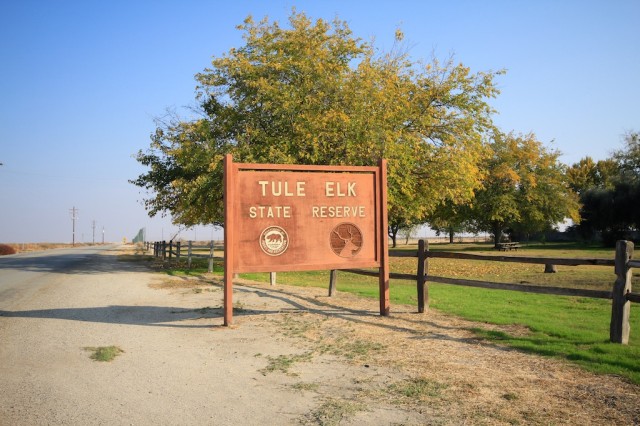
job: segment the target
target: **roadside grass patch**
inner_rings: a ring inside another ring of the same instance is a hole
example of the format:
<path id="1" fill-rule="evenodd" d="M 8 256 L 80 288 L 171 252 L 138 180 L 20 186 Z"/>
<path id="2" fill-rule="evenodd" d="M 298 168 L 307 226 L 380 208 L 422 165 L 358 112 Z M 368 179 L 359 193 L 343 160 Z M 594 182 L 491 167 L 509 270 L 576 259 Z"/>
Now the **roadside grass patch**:
<path id="1" fill-rule="evenodd" d="M 378 353 L 384 350 L 386 346 L 379 343 L 358 339 L 354 339 L 346 337 L 340 337 L 334 340 L 323 339 L 323 343 L 319 348 L 320 352 L 343 357 L 349 360 L 363 360 L 374 353 Z"/>
<path id="2" fill-rule="evenodd" d="M 244 303 L 240 301 L 237 301 L 233 303 L 232 309 L 234 313 L 238 313 L 247 312 L 247 310 Z"/>
<path id="3" fill-rule="evenodd" d="M 172 314 L 177 314 L 196 313 L 204 316 L 207 315 L 213 315 L 220 312 L 222 310 L 222 306 L 217 307 L 213 307 L 207 306 L 207 307 L 191 309 L 187 309 L 173 310 L 169 312 Z"/>
<path id="4" fill-rule="evenodd" d="M 510 392 L 508 392 L 504 394 L 503 393 L 502 398 L 508 401 L 514 401 L 520 398 L 519 397 L 516 393 Z"/>
<path id="5" fill-rule="evenodd" d="M 120 262 L 150 262 L 154 260 L 153 256 L 149 255 L 139 254 L 118 254 L 116 258 Z"/>
<path id="6" fill-rule="evenodd" d="M 192 259 L 191 269 L 189 268 L 185 256 L 183 256 L 179 262 L 175 260 L 169 261 L 165 261 L 166 265 L 165 273 L 171 276 L 195 276 L 200 277 L 206 274 L 221 275 L 223 274 L 224 270 L 223 262 L 219 260 L 214 260 L 213 265 L 213 273 L 208 273 L 208 259 Z"/>
<path id="7" fill-rule="evenodd" d="M 291 386 L 292 389 L 300 391 L 316 391 L 320 388 L 318 383 L 306 382 L 300 382 L 292 385 Z"/>
<path id="8" fill-rule="evenodd" d="M 296 315 L 284 314 L 281 319 L 275 320 L 283 330 L 286 336 L 308 338 L 307 334 L 313 332 L 317 329 L 322 326 L 322 323 L 326 322 L 328 318 L 321 319 L 320 322 L 314 321 L 310 321 L 300 318 Z"/>
<path id="9" fill-rule="evenodd" d="M 339 425 L 342 421 L 347 419 L 360 411 L 364 411 L 366 408 L 364 405 L 342 399 L 329 398 L 317 408 L 308 414 L 304 419 L 303 424 L 311 424 L 325 426 L 332 426 Z"/>
<path id="10" fill-rule="evenodd" d="M 83 349 L 87 351 L 91 352 L 90 358 L 96 361 L 103 362 L 110 362 L 114 360 L 118 356 L 125 351 L 116 346 L 102 346 L 100 347 L 84 347 Z"/>
<path id="11" fill-rule="evenodd" d="M 198 313 L 202 315 L 205 315 L 209 313 L 212 313 L 222 308 L 220 306 L 219 308 L 213 307 L 204 307 L 202 308 L 194 309 L 194 312 Z"/>
<path id="12" fill-rule="evenodd" d="M 183 277 L 181 278 L 165 278 L 155 282 L 150 283 L 148 287 L 155 289 L 165 289 L 169 290 L 174 289 L 189 289 L 196 293 L 200 293 L 204 291 L 218 291 L 217 285 L 218 283 L 213 280 L 199 279 Z"/>
<path id="13" fill-rule="evenodd" d="M 390 392 L 404 400 L 405 398 L 409 402 L 415 402 L 415 400 L 424 400 L 430 398 L 438 398 L 442 396 L 443 390 L 447 388 L 447 385 L 427 378 L 414 378 L 391 384 L 388 388 Z"/>
<path id="14" fill-rule="evenodd" d="M 274 372 L 280 372 L 285 374 L 290 375 L 296 376 L 298 374 L 290 373 L 290 368 L 295 364 L 299 362 L 303 362 L 310 361 L 312 358 L 313 352 L 306 352 L 306 353 L 295 355 L 279 355 L 275 357 L 267 356 L 268 365 L 259 371 L 264 375 Z"/>

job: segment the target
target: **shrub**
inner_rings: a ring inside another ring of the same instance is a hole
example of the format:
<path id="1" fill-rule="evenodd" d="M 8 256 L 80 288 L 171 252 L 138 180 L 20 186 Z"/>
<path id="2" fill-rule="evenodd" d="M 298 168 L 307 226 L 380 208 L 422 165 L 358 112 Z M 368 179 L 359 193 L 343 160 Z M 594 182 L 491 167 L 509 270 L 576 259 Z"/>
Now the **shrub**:
<path id="1" fill-rule="evenodd" d="M 12 247 L 8 245 L 4 244 L 0 244 L 0 256 L 2 255 L 6 255 L 15 254 L 16 252 L 16 250 Z"/>

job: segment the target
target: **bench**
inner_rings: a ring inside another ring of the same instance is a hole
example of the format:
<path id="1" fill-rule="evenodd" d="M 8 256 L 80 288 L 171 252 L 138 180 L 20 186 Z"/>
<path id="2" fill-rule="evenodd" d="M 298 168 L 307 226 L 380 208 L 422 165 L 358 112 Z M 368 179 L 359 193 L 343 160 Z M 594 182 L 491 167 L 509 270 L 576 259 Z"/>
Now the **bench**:
<path id="1" fill-rule="evenodd" d="M 507 251 L 516 250 L 522 246 L 517 242 L 506 242 L 504 243 L 498 243 L 497 245 L 497 249 L 501 251 Z"/>

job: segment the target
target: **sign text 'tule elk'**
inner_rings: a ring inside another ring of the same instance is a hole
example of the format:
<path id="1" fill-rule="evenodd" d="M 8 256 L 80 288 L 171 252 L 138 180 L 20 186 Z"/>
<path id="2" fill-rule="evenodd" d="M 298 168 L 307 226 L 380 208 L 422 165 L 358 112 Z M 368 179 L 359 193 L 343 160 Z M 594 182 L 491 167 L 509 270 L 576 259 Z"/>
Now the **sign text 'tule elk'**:
<path id="1" fill-rule="evenodd" d="M 291 182 L 280 180 L 276 181 L 260 180 L 256 182 L 259 186 L 262 197 L 306 197 L 307 181 L 302 181 Z M 329 206 L 321 205 L 310 205 L 311 213 L 312 218 L 353 218 L 366 216 L 365 206 L 361 205 L 357 206 L 349 206 L 333 205 Z M 292 214 L 292 207 L 289 205 L 273 205 L 269 206 L 260 205 L 249 207 L 248 217 L 252 219 L 259 218 L 290 218 Z M 325 197 L 357 197 L 356 182 L 342 182 L 326 181 L 323 188 Z"/>

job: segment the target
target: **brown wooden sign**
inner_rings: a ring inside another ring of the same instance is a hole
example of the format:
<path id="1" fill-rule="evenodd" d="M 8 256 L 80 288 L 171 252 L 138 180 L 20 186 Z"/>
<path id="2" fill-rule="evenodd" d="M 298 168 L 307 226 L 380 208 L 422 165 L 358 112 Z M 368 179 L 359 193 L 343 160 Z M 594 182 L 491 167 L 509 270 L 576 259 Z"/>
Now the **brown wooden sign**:
<path id="1" fill-rule="evenodd" d="M 388 281 L 387 199 L 386 162 L 382 159 L 378 167 L 310 166 L 234 163 L 229 154 L 225 158 L 225 291 L 224 322 L 230 326 L 232 319 L 232 275 L 241 272 L 263 272 L 342 269 L 372 267 L 380 268 L 380 309 L 382 315 L 387 315 L 389 310 Z"/>

